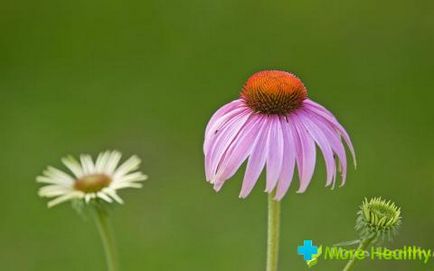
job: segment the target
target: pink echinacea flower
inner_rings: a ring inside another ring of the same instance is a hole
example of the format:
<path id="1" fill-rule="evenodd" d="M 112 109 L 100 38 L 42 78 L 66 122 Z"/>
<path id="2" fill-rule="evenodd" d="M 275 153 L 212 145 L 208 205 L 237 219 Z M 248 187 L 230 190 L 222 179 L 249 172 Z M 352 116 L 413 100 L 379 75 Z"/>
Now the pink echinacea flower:
<path id="1" fill-rule="evenodd" d="M 206 128 L 204 145 L 206 180 L 213 184 L 215 190 L 219 191 L 225 182 L 235 174 L 245 161 L 247 161 L 245 173 L 240 195 L 241 199 L 247 197 L 255 185 L 265 167 L 266 169 L 266 192 L 270 193 L 275 191 L 275 199 L 280 200 L 284 197 L 292 181 L 295 170 L 297 168 L 300 184 L 297 192 L 301 193 L 306 190 L 312 178 L 316 162 L 316 145 L 321 152 L 325 160 L 326 174 L 326 186 L 334 185 L 339 171 L 344 185 L 347 172 L 347 161 L 344 141 L 352 154 L 355 165 L 355 154 L 349 135 L 330 111 L 307 97 L 307 90 L 299 78 L 289 72 L 274 70 L 257 72 L 249 78 L 243 87 L 239 98 L 223 106 L 213 115 Z"/>

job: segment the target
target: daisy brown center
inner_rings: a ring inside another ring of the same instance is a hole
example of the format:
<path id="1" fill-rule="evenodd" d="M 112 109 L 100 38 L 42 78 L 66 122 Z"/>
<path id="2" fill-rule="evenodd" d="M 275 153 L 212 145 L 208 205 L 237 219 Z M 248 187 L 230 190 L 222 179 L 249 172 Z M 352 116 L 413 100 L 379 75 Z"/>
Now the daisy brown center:
<path id="1" fill-rule="evenodd" d="M 245 101 L 248 106 L 255 111 L 267 114 L 272 114 L 285 115 L 300 107 L 303 101 L 307 96 L 307 91 L 304 85 L 299 78 L 292 74 L 284 71 L 274 70 L 267 71 L 261 71 L 254 74 L 249 78 L 243 87 L 241 94 L 241 98 Z"/>
<path id="2" fill-rule="evenodd" d="M 76 181 L 74 185 L 74 188 L 85 193 L 95 193 L 101 190 L 105 187 L 110 186 L 108 185 L 112 182 L 111 178 L 106 175 L 102 174 L 95 174 L 91 175 L 88 175 L 81 178 Z"/>

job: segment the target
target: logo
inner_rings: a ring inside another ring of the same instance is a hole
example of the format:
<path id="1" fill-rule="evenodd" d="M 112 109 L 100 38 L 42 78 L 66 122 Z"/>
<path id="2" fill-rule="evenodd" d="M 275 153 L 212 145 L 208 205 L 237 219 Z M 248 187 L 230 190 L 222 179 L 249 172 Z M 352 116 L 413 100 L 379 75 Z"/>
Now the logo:
<path id="1" fill-rule="evenodd" d="M 298 246 L 297 251 L 298 255 L 301 255 L 306 262 L 309 268 L 317 264 L 319 256 L 322 254 L 322 247 L 318 247 L 314 245 L 312 240 L 304 240 L 303 244 L 302 246 Z"/>
<path id="2" fill-rule="evenodd" d="M 373 246 L 367 249 L 357 248 L 344 248 L 340 246 L 351 246 L 360 244 L 360 241 L 356 241 L 346 242 L 331 246 L 318 246 L 314 245 L 312 240 L 304 240 L 303 245 L 297 246 L 297 254 L 303 257 L 303 259 L 309 267 L 311 267 L 317 264 L 319 259 L 328 260 L 334 260 L 347 261 L 351 259 L 360 260 L 369 260 L 373 261 L 384 260 L 388 261 L 392 260 L 399 261 L 419 261 L 426 264 L 434 257 L 434 250 L 430 249 L 425 249 L 414 245 L 393 249 L 377 246 Z"/>
<path id="3" fill-rule="evenodd" d="M 302 246 L 298 246 L 297 250 L 298 254 L 299 255 L 303 256 L 303 257 L 305 261 L 309 261 L 312 260 L 313 256 L 314 255 L 318 253 L 318 247 L 313 245 L 313 241 L 311 240 L 304 240 L 304 242 Z"/>

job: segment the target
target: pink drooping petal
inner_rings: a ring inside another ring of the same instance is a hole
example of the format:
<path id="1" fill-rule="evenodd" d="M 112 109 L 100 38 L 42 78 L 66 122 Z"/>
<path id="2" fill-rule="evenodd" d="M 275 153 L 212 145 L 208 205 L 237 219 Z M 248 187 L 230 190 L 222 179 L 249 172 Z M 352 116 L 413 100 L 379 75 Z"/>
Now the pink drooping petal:
<path id="1" fill-rule="evenodd" d="M 339 135 L 331 124 L 325 122 L 315 114 L 307 110 L 306 111 L 310 116 L 311 121 L 316 124 L 323 133 L 327 139 L 333 151 L 338 157 L 341 169 L 342 181 L 342 185 L 345 183 L 347 171 L 347 163 L 345 149 L 343 144 L 340 139 Z"/>
<path id="2" fill-rule="evenodd" d="M 229 147 L 243 128 L 245 125 L 251 114 L 252 113 L 246 110 L 235 115 L 230 119 L 226 122 L 224 127 L 214 133 L 209 135 L 209 137 L 214 137 L 213 142 L 209 147 L 205 155 L 205 160 L 206 176 L 208 181 L 214 180 L 217 169 L 220 163 Z"/>
<path id="3" fill-rule="evenodd" d="M 250 154 L 253 146 L 252 142 L 255 142 L 261 127 L 262 116 L 258 115 L 251 115 L 247 122 L 243 128 L 231 144 L 217 169 L 217 173 L 215 179 L 215 184 L 214 188 L 218 190 L 222 183 L 233 176 L 242 164 L 247 158 Z"/>
<path id="4" fill-rule="evenodd" d="M 215 142 L 219 136 L 225 129 L 230 128 L 230 126 L 233 122 L 235 117 L 236 118 L 241 115 L 250 113 L 251 111 L 247 109 L 243 108 L 238 108 L 233 111 L 223 116 L 218 120 L 219 122 L 217 123 L 209 130 L 210 132 L 206 135 L 203 149 L 205 156 L 215 144 Z M 224 118 L 224 122 L 220 122 L 220 120 Z"/>
<path id="5" fill-rule="evenodd" d="M 292 126 L 297 134 L 293 138 L 298 137 L 298 146 L 297 157 L 298 169 L 300 181 L 300 186 L 297 193 L 303 193 L 307 188 L 311 180 L 315 168 L 316 158 L 316 154 L 315 143 L 311 136 L 307 132 L 303 125 L 301 124 L 298 116 L 292 113 L 290 120 L 293 124 Z"/>
<path id="6" fill-rule="evenodd" d="M 323 155 L 326 167 L 327 175 L 326 182 L 326 186 L 331 185 L 333 181 L 336 174 L 336 165 L 332 149 L 326 137 L 323 132 L 309 117 L 308 113 L 305 113 L 304 110 L 299 110 L 297 113 L 300 119 L 302 124 L 317 144 Z"/>
<path id="7" fill-rule="evenodd" d="M 245 174 L 242 185 L 242 188 L 239 197 L 242 198 L 246 198 L 253 188 L 257 181 L 264 167 L 267 158 L 268 150 L 267 148 L 269 139 L 270 129 L 270 123 L 264 118 L 262 122 L 261 129 L 259 130 L 257 139 L 254 143 L 253 149 L 248 161 Z"/>
<path id="8" fill-rule="evenodd" d="M 223 118 L 224 119 L 220 118 L 232 112 L 238 108 L 245 107 L 245 104 L 239 99 L 237 99 L 221 107 L 213 114 L 206 127 L 205 134 L 205 139 L 209 134 L 210 130 L 216 129 L 215 128 L 216 124 L 217 126 L 224 122 L 226 120 Z"/>
<path id="9" fill-rule="evenodd" d="M 205 140 L 203 148 L 205 155 L 216 138 L 213 136 L 223 129 L 228 126 L 228 121 L 232 119 L 233 117 L 238 115 L 243 112 L 252 112 L 247 108 L 238 100 L 236 100 L 224 106 L 215 113 L 212 117 L 208 123 L 205 134 Z"/>
<path id="10" fill-rule="evenodd" d="M 347 145 L 352 155 L 353 160 L 355 168 L 357 163 L 354 148 L 350 138 L 344 127 L 340 124 L 331 112 L 321 105 L 307 98 L 304 102 L 303 106 L 307 109 L 328 121 L 339 133 L 343 138 Z"/>
<path id="11" fill-rule="evenodd" d="M 281 173 L 283 154 L 283 134 L 281 124 L 278 116 L 270 116 L 269 120 L 271 124 L 270 131 L 270 136 L 268 142 L 268 152 L 266 166 L 266 188 L 265 192 L 269 193 L 273 191 L 278 181 L 279 177 Z"/>
<path id="12" fill-rule="evenodd" d="M 289 125 L 285 118 L 281 118 L 281 124 L 283 135 L 284 147 L 282 168 L 277 187 L 275 198 L 277 200 L 281 200 L 286 193 L 289 188 L 293 178 L 295 163 L 296 149 L 293 135 L 292 130 Z"/>

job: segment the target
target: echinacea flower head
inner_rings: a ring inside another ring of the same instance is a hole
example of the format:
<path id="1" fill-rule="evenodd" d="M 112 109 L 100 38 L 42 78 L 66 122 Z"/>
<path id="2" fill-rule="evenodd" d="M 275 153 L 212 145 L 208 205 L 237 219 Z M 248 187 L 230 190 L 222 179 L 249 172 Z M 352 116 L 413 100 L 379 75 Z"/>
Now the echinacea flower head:
<path id="1" fill-rule="evenodd" d="M 204 145 L 206 180 L 213 184 L 215 190 L 219 191 L 225 182 L 233 176 L 245 161 L 247 161 L 240 197 L 245 198 L 251 192 L 262 172 L 266 167 L 266 192 L 270 193 L 275 191 L 275 199 L 279 200 L 283 198 L 291 184 L 295 169 L 297 169 L 300 182 L 298 192 L 305 192 L 312 178 L 316 162 L 316 145 L 323 155 L 327 172 L 326 185 L 334 185 L 339 171 L 344 185 L 347 172 L 347 158 L 343 141 L 347 145 L 355 161 L 354 150 L 349 135 L 332 113 L 322 106 L 308 98 L 306 88 L 300 79 L 291 73 L 277 70 L 270 70 L 257 72 L 249 78 L 243 87 L 239 98 L 223 106 L 213 115 L 206 128 Z"/>
<path id="2" fill-rule="evenodd" d="M 117 191 L 126 188 L 141 188 L 143 184 L 139 183 L 148 177 L 138 170 L 141 161 L 137 156 L 133 156 L 120 165 L 121 153 L 114 151 L 107 151 L 99 154 L 95 162 L 92 159 L 90 155 L 84 154 L 80 155 L 80 162 L 71 156 L 66 157 L 62 159 L 63 164 L 72 172 L 70 174 L 50 166 L 44 171 L 42 176 L 37 177 L 37 182 L 47 184 L 40 188 L 38 194 L 42 197 L 53 198 L 47 205 L 51 207 L 66 201 L 77 199 L 82 199 L 86 204 L 96 199 L 100 199 L 109 203 L 115 201 L 121 204 L 123 203 L 122 199 L 118 196 Z"/>
<path id="3" fill-rule="evenodd" d="M 356 228 L 362 240 L 370 238 L 378 240 L 384 240 L 386 239 L 391 240 L 393 236 L 397 234 L 402 220 L 401 213 L 401 209 L 392 202 L 384 200 L 381 197 L 373 198 L 369 200 L 365 198 L 359 210 L 356 224 Z"/>

